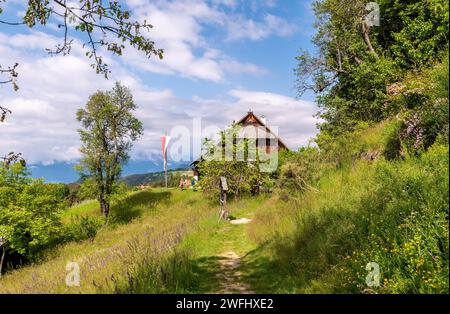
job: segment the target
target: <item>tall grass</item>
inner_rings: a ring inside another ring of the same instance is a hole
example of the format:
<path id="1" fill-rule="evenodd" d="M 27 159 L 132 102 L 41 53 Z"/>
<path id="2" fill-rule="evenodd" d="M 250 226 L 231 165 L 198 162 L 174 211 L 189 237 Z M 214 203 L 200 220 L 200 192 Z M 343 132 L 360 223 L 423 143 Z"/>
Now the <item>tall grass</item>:
<path id="1" fill-rule="evenodd" d="M 146 268 L 150 277 L 159 279 L 146 282 L 145 292 L 170 292 L 177 291 L 177 278 L 169 261 L 175 253 L 174 249 L 183 236 L 200 220 L 212 212 L 208 202 L 202 200 L 201 194 L 188 191 L 146 191 L 132 194 L 128 201 L 124 200 L 116 209 L 115 218 L 91 240 L 72 242 L 62 245 L 48 253 L 41 261 L 6 274 L 0 280 L 0 293 L 117 293 L 134 291 L 139 292 L 145 290 L 140 288 L 136 271 Z M 77 262 L 80 268 L 81 286 L 69 287 L 65 284 L 66 264 L 72 261 Z M 92 208 L 86 208 L 86 212 L 96 215 L 94 210 L 95 202 Z M 81 213 L 79 208 L 72 209 L 77 215 Z"/>
<path id="2" fill-rule="evenodd" d="M 232 250 L 241 257 L 241 279 L 249 283 L 253 291 L 265 293 L 449 293 L 449 240 L 448 231 L 449 189 L 448 146 L 436 144 L 420 156 L 388 161 L 379 153 L 376 158 L 354 158 L 354 154 L 337 168 L 325 168 L 314 190 L 289 191 L 289 198 L 268 195 L 229 203 L 230 216 L 252 218 L 249 225 L 235 225 L 217 222 L 218 206 L 203 198 L 202 194 L 191 191 L 159 190 L 134 192 L 113 204 L 110 221 L 88 240 L 66 243 L 51 251 L 33 265 L 12 271 L 0 279 L 0 293 L 171 293 L 218 292 L 219 254 Z M 388 136 L 390 123 L 373 127 L 359 134 L 358 152 L 371 150 L 382 151 L 378 138 Z M 66 226 L 72 226 L 74 217 L 99 218 L 97 202 L 86 202 L 70 209 L 62 215 Z M 65 285 L 66 264 L 71 261 L 78 262 L 81 272 L 81 287 L 69 287 Z M 377 263 L 380 268 L 380 286 L 368 286 L 366 265 L 371 262 Z"/>
<path id="3" fill-rule="evenodd" d="M 436 145 L 420 157 L 388 162 L 382 159 L 374 162 L 359 160 L 351 167 L 339 169 L 323 177 L 319 185 L 320 193 L 307 192 L 299 196 L 297 200 L 286 202 L 276 201 L 257 214 L 255 223 L 249 229 L 250 236 L 270 251 L 271 262 L 266 266 L 274 268 L 283 283 L 292 282 L 290 286 L 284 284 L 286 292 L 354 293 L 448 293 L 448 196 L 448 146 Z M 370 262 L 376 262 L 380 267 L 381 281 L 379 287 L 369 287 L 366 283 L 366 265 Z"/>
<path id="4" fill-rule="evenodd" d="M 192 228 L 185 235 L 175 249 L 161 259 L 157 260 L 145 260 L 135 268 L 129 276 L 129 281 L 119 288 L 120 292 L 136 293 L 214 293 L 219 291 L 221 284 L 218 276 L 221 270 L 219 254 L 232 250 L 239 255 L 243 255 L 255 248 L 254 244 L 249 241 L 243 234 L 244 225 L 232 225 L 227 222 L 218 221 L 218 202 L 209 204 L 211 210 L 200 220 L 194 224 L 190 224 Z M 232 218 L 246 217 L 251 218 L 259 209 L 266 197 L 261 197 L 228 202 L 228 209 Z M 189 198 L 186 202 L 192 202 L 194 207 L 199 205 L 195 200 Z"/>

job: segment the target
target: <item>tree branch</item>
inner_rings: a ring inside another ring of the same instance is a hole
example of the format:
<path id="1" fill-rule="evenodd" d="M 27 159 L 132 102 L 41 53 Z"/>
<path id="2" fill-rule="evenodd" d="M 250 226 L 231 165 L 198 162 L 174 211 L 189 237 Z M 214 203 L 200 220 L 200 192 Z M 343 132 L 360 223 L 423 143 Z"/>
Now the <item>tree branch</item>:
<path id="1" fill-rule="evenodd" d="M 369 34 L 370 30 L 370 28 L 367 24 L 365 20 L 362 20 L 361 26 L 362 32 L 363 37 L 365 42 L 368 47 L 369 51 L 374 54 L 374 56 L 378 59 L 379 57 L 372 45 Z"/>

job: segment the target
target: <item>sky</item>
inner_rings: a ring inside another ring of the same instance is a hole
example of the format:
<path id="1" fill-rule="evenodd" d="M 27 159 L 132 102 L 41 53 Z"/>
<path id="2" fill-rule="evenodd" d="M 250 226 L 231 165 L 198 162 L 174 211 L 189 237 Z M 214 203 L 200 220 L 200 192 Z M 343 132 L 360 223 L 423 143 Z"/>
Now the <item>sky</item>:
<path id="1" fill-rule="evenodd" d="M 4 67 L 19 62 L 18 91 L 13 91 L 10 84 L 0 84 L 0 103 L 13 111 L 0 126 L 0 157 L 12 151 L 21 152 L 29 165 L 33 176 L 42 177 L 51 182 L 72 182 L 78 178 L 73 166 L 81 156 L 79 151 L 80 143 L 77 131 L 80 126 L 75 117 L 76 110 L 84 106 L 91 94 L 98 90 L 109 90 L 116 80 L 129 87 L 138 106 L 135 116 L 143 122 L 144 136 L 134 143 L 129 164 L 124 169 L 124 175 L 162 170 L 160 135 L 167 133 L 173 137 L 168 150 L 180 138 L 174 130 L 184 130 L 184 135 L 192 135 L 190 149 L 169 158 L 169 165 L 174 168 L 198 157 L 195 143 L 213 127 L 224 128 L 234 120 L 239 120 L 250 108 L 255 114 L 266 116 L 268 126 L 278 129 L 278 134 L 290 149 L 297 149 L 310 141 L 316 133 L 316 105 L 312 93 L 296 98 L 294 69 L 296 65 L 295 57 L 301 49 L 313 51 L 311 40 L 314 19 L 310 0 L 174 0 L 168 1 L 126 0 L 121 2 L 138 21 L 146 20 L 154 26 L 148 35 L 164 53 L 163 61 L 153 57 L 149 59 L 131 47 L 126 48 L 123 56 L 116 57 L 103 51 L 104 60 L 111 68 L 109 79 L 95 73 L 82 45 L 87 39 L 82 35 L 70 30 L 69 35 L 75 38 L 71 54 L 52 56 L 45 51 L 61 42 L 63 34 L 55 17 L 45 27 L 39 26 L 32 28 L 0 24 L 0 64 Z M 17 21 L 24 15 L 25 1 L 9 0 L 1 4 L 3 9 L 0 19 L 9 22 Z M 194 124 L 199 125 L 203 133 L 194 133 Z"/>

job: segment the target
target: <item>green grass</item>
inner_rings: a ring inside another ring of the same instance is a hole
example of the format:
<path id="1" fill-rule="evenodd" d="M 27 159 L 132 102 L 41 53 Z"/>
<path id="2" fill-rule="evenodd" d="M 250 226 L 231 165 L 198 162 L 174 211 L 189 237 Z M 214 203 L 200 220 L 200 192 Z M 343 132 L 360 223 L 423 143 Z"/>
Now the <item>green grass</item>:
<path id="1" fill-rule="evenodd" d="M 259 244 L 259 248 L 247 257 L 247 272 L 255 290 L 261 292 L 321 293 L 448 293 L 448 147 L 436 146 L 419 158 L 389 162 L 382 160 L 374 162 L 358 161 L 351 167 L 339 169 L 323 177 L 319 185 L 319 193 L 305 193 L 288 202 L 275 201 L 257 214 L 254 222 L 250 227 L 251 238 Z M 380 266 L 381 283 L 378 288 L 369 288 L 364 281 L 368 273 L 365 268 L 368 262 L 377 262 Z"/>
<path id="2" fill-rule="evenodd" d="M 248 252 L 256 248 L 256 243 L 252 242 L 247 235 L 247 231 L 248 225 L 244 224 L 239 225 L 235 225 L 222 221 L 218 222 L 218 214 L 216 210 L 210 217 L 199 224 L 196 231 L 188 235 L 181 243 L 179 248 L 189 252 L 189 262 L 192 266 L 192 275 L 193 281 L 197 282 L 195 290 L 189 291 L 195 293 L 211 293 L 218 292 L 220 284 L 217 277 L 220 271 L 220 267 L 219 263 L 220 259 L 219 255 L 226 252 L 232 251 L 240 256 L 244 256 Z M 230 212 L 230 216 L 235 219 L 244 218 L 252 218 L 265 201 L 265 197 L 233 201 L 228 204 L 228 208 Z"/>
<path id="3" fill-rule="evenodd" d="M 91 216 L 100 216 L 99 210 L 99 205 L 98 201 L 94 200 L 86 200 L 77 205 L 73 206 L 66 210 L 61 213 L 61 217 L 64 224 L 68 222 L 73 218 L 77 216 L 84 216 L 82 215 Z"/>
<path id="4" fill-rule="evenodd" d="M 382 158 L 375 161 L 357 160 L 324 174 L 318 183 L 318 191 L 291 191 L 289 200 L 283 200 L 276 194 L 228 201 L 231 218 L 251 218 L 250 224 L 233 225 L 228 222 L 218 222 L 218 201 L 206 199 L 201 192 L 157 189 L 149 191 L 134 192 L 113 204 L 109 221 L 92 240 L 67 243 L 49 252 L 38 263 L 12 271 L 0 279 L 0 292 L 37 293 L 216 293 L 221 291 L 220 272 L 221 254 L 231 251 L 240 256 L 239 279 L 257 293 L 448 293 L 448 146 L 437 145 L 421 156 L 388 162 Z M 99 216 L 98 204 L 93 200 L 70 208 L 62 216 L 66 222 L 79 215 Z M 79 262 L 81 271 L 81 287 L 67 287 L 64 283 L 66 263 L 70 261 Z M 368 288 L 365 282 L 367 272 L 365 268 L 368 262 L 376 262 L 380 265 L 381 282 L 378 288 Z M 364 136 L 370 148 L 375 148 L 375 138 L 383 134 L 381 127 Z"/>
<path id="5" fill-rule="evenodd" d="M 220 255 L 225 252 L 232 251 L 239 255 L 243 256 L 256 248 L 256 243 L 252 242 L 247 235 L 248 225 L 233 225 L 228 222 L 218 221 L 218 209 L 214 203 L 209 205 L 210 209 L 204 218 L 198 221 L 177 246 L 175 250 L 156 266 L 166 268 L 165 281 L 171 283 L 160 291 L 171 293 L 217 293 L 220 289 L 220 283 L 217 277 L 220 271 Z M 155 283 L 161 279 L 156 278 L 153 269 L 156 265 L 145 263 L 136 268 L 132 276 L 133 284 L 121 288 L 120 292 L 135 293 L 155 293 Z M 264 202 L 266 197 L 250 199 L 245 199 L 237 201 L 231 201 L 228 206 L 232 218 L 251 218 Z M 192 202 L 194 206 L 198 206 L 198 202 L 190 198 L 184 202 Z"/>
<path id="6" fill-rule="evenodd" d="M 172 195 L 167 191 L 173 191 L 173 189 L 166 190 L 158 188 L 150 190 L 153 192 L 149 194 L 149 190 L 131 192 L 124 197 L 112 201 L 111 208 L 111 221 L 119 223 L 126 223 L 131 221 L 131 220 L 140 216 L 144 213 L 147 213 L 158 204 L 163 203 L 169 199 L 169 195 L 174 201 L 179 200 L 179 197 Z M 73 206 L 62 212 L 61 216 L 64 222 L 70 221 L 70 219 L 79 216 L 87 216 L 100 217 L 100 206 L 98 200 L 87 200 Z"/>
<path id="7" fill-rule="evenodd" d="M 147 262 L 155 262 L 162 261 L 176 245 L 182 236 L 190 231 L 196 223 L 210 213 L 209 203 L 202 198 L 201 194 L 190 191 L 169 190 L 169 192 L 157 190 L 139 192 L 132 194 L 128 206 L 126 201 L 117 207 L 118 214 L 115 219 L 116 223 L 112 223 L 100 230 L 93 240 L 67 243 L 54 249 L 36 263 L 11 272 L 3 276 L 0 280 L 0 293 L 99 293 L 108 293 L 120 291 L 123 287 L 123 283 L 129 280 L 128 276 L 133 272 L 137 265 Z M 81 272 L 81 287 L 69 287 L 65 286 L 66 265 L 70 260 L 79 263 Z M 97 215 L 95 202 L 83 204 L 87 213 Z M 85 214 L 79 207 L 69 209 L 69 215 Z M 131 216 L 122 216 L 121 211 L 127 211 L 127 207 L 132 214 Z M 166 287 L 159 287 L 160 291 Z"/>

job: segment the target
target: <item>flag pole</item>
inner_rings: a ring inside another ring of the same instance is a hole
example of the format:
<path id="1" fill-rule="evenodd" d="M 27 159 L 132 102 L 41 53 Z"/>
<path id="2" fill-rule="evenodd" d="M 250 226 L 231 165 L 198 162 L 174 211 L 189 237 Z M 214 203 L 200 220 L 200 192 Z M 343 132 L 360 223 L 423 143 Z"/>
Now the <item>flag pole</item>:
<path id="1" fill-rule="evenodd" d="M 170 139 L 170 136 L 167 136 L 167 132 L 165 132 L 165 135 L 161 136 L 161 140 L 163 157 L 164 169 L 165 183 L 165 187 L 167 190 L 168 186 L 168 182 L 167 163 L 167 151 L 168 143 Z"/>
<path id="2" fill-rule="evenodd" d="M 167 151 L 168 143 L 169 139 L 167 135 L 167 129 L 165 132 L 166 143 L 164 144 L 166 145 L 165 150 L 165 187 L 167 190 L 168 186 L 168 182 L 167 165 Z"/>
<path id="3" fill-rule="evenodd" d="M 164 155 L 165 159 L 164 167 L 165 169 L 164 168 L 165 173 L 165 187 L 167 190 L 168 186 L 167 170 L 167 149 L 165 152 L 165 157 Z"/>

